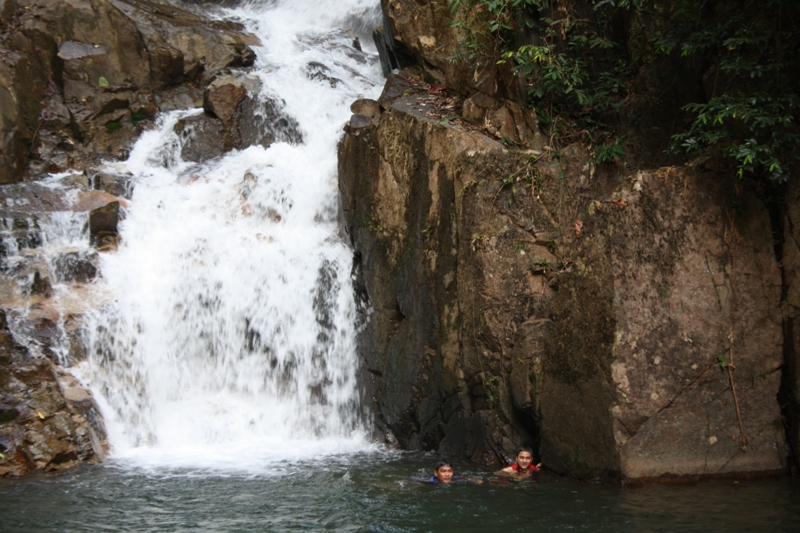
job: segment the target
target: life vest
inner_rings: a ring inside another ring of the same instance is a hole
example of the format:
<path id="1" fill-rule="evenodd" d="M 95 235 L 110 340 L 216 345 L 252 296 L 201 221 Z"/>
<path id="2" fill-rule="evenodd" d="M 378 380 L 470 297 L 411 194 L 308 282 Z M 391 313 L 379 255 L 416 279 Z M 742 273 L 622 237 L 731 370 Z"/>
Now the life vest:
<path id="1" fill-rule="evenodd" d="M 516 462 L 510 467 L 519 475 L 523 475 L 529 472 L 538 472 L 538 470 L 534 464 L 529 465 L 526 470 L 520 470 L 519 466 Z"/>

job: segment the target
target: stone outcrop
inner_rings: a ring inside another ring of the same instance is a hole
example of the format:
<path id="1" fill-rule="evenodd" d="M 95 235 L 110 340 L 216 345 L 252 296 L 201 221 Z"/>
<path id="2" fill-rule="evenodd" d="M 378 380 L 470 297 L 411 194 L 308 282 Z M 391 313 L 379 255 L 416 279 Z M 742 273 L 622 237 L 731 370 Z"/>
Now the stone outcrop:
<path id="1" fill-rule="evenodd" d="M 782 389 L 779 397 L 784 413 L 788 439 L 795 468 L 800 464 L 800 207 L 798 186 L 794 184 L 789 186 L 785 196 L 786 200 L 785 210 L 781 223 L 782 235 L 780 251 L 780 260 L 783 267 L 784 279 L 784 290 L 782 304 L 784 343 L 784 367 Z"/>
<path id="2" fill-rule="evenodd" d="M 780 311 L 781 277 L 772 246 L 770 219 L 766 206 L 751 196 L 731 194 L 730 177 L 681 169 L 639 172 L 604 199 L 590 202 L 575 219 L 582 220 L 581 235 L 568 250 L 574 264 L 561 276 L 552 316 L 553 325 L 536 379 L 542 454 L 556 470 L 587 474 L 617 472 L 625 479 L 776 472 L 786 468 L 786 445 L 777 398 L 783 361 Z"/>
<path id="3" fill-rule="evenodd" d="M 483 132 L 432 116 L 430 95 L 407 90 L 380 102 L 385 110 L 379 117 L 349 125 L 340 147 L 340 186 L 343 210 L 364 282 L 359 291 L 372 314 L 360 341 L 381 428 L 402 447 L 429 449 L 490 463 L 504 462 L 521 441 L 535 445 L 549 469 L 583 478 L 599 475 L 629 481 L 655 478 L 781 472 L 786 468 L 786 447 L 776 395 L 780 386 L 782 358 L 780 306 L 781 275 L 773 254 L 769 213 L 763 203 L 746 194 L 736 195 L 727 178 L 686 167 L 634 173 L 594 165 L 589 154 L 576 145 L 562 150 L 557 160 L 546 151 L 510 150 Z"/>
<path id="4" fill-rule="evenodd" d="M 7 185 L 0 188 L 0 217 L 4 221 L 0 229 L 0 259 L 4 274 L 0 283 L 0 307 L 7 309 L 33 307 L 41 310 L 43 301 L 51 296 L 49 289 L 41 289 L 56 282 L 69 281 L 88 282 L 95 277 L 97 256 L 69 248 L 62 250 L 48 250 L 48 258 L 42 248 L 46 241 L 44 225 L 58 224 L 59 217 L 66 218 L 76 225 L 76 231 L 85 231 L 87 238 L 100 250 L 114 249 L 118 240 L 117 224 L 123 214 L 124 201 L 108 193 L 88 189 L 88 180 L 82 175 L 78 175 L 85 181 L 87 188 L 68 188 L 36 183 Z"/>
<path id="5" fill-rule="evenodd" d="M 106 448 L 103 422 L 89 392 L 59 366 L 80 362 L 84 357 L 80 336 L 83 314 L 105 302 L 101 295 L 93 294 L 93 282 L 98 275 L 99 253 L 116 248 L 118 222 L 124 214 L 125 201 L 107 193 L 90 189 L 89 179 L 81 173 L 63 178 L 60 182 L 13 184 L 0 186 L 0 245 L 0 407 L 0 476 L 15 476 L 34 470 L 63 470 L 85 462 L 98 462 L 103 456 Z M 94 247 L 73 245 L 77 237 Z M 57 299 L 56 288 L 62 295 L 69 290 L 71 297 Z"/>
<path id="6" fill-rule="evenodd" d="M 277 141 L 296 143 L 302 142 L 302 136 L 296 121 L 282 112 L 283 102 L 276 99 L 261 100 L 258 95 L 262 84 L 257 77 L 239 73 L 234 75 L 223 75 L 214 79 L 205 90 L 203 108 L 205 113 L 180 120 L 176 125 L 175 130 L 183 139 L 181 155 L 185 161 L 202 162 L 219 156 L 233 149 L 243 149 L 255 145 L 266 147 Z"/>
<path id="7" fill-rule="evenodd" d="M 0 322 L 0 476 L 17 476 L 33 470 L 56 471 L 71 468 L 82 462 L 97 462 L 104 457 L 107 447 L 102 421 L 90 394 L 78 384 L 76 380 L 47 359 L 32 357 L 28 350 L 14 341 L 6 325 L 5 314 L 1 314 Z"/>
<path id="8" fill-rule="evenodd" d="M 463 44 L 466 37 L 464 30 L 453 24 L 457 21 L 466 26 L 470 25 L 469 14 L 460 10 L 452 15 L 447 5 L 434 2 L 419 2 L 407 0 L 381 0 L 384 17 L 384 25 L 374 37 L 379 47 L 392 52 L 399 59 L 394 62 L 383 60 L 384 65 L 399 69 L 409 66 L 414 62 L 422 68 L 423 76 L 429 83 L 444 85 L 464 95 L 478 92 L 494 97 L 515 99 L 520 95 L 518 85 L 512 81 L 513 75 L 509 67 L 500 65 L 491 57 L 478 54 L 471 57 Z"/>
<path id="9" fill-rule="evenodd" d="M 17 182 L 41 172 L 59 172 L 69 169 L 86 169 L 101 159 L 126 156 L 127 150 L 140 133 L 149 126 L 157 111 L 202 106 L 202 88 L 225 68 L 251 65 L 255 56 L 247 44 L 255 41 L 233 24 L 209 22 L 192 13 L 174 6 L 145 1 L 97 0 L 76 3 L 63 0 L 9 0 L 3 4 L 3 19 L 0 47 L 0 183 Z"/>
<path id="10" fill-rule="evenodd" d="M 530 206 L 529 182 L 515 183 L 504 192 L 499 181 L 485 179 L 495 164 L 514 172 L 504 147 L 489 137 L 440 123 L 424 111 L 424 95 L 398 98 L 376 124 L 350 131 L 340 145 L 340 187 L 344 212 L 364 277 L 364 288 L 372 314 L 362 338 L 362 352 L 373 379 L 379 422 L 402 447 L 432 449 L 436 448 L 482 461 L 495 461 L 517 441 L 531 438 L 531 427 L 513 411 L 506 382 L 501 379 L 501 353 L 529 308 L 548 305 L 549 290 L 543 276 L 527 272 L 536 253 L 550 255 L 545 245 L 552 237 L 547 214 L 535 224 L 531 218 L 515 221 L 508 210 L 509 193 Z M 520 297 L 511 305 L 491 297 L 492 292 L 515 291 Z M 521 242 L 528 246 L 528 251 L 516 249 Z M 510 253 L 497 255 L 499 248 Z"/>

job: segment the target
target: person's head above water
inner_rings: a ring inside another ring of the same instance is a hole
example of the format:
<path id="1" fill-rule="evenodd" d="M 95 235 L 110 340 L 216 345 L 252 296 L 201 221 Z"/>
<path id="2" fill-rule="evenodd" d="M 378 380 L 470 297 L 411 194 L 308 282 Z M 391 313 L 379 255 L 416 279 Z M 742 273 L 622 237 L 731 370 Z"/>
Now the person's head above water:
<path id="1" fill-rule="evenodd" d="M 520 446 L 515 452 L 515 462 L 511 465 L 502 469 L 501 471 L 509 474 L 514 473 L 518 475 L 527 475 L 527 474 L 540 471 L 541 463 L 536 465 L 533 464 L 533 450 L 527 446 Z"/>
<path id="2" fill-rule="evenodd" d="M 454 476 L 454 471 L 453 467 L 449 461 L 445 460 L 440 460 L 436 465 L 434 472 L 434 477 L 436 482 L 443 483 L 448 483 L 452 481 Z"/>
<path id="3" fill-rule="evenodd" d="M 520 446 L 515 453 L 516 463 L 520 469 L 525 470 L 532 464 L 533 460 L 533 452 L 531 448 L 526 446 Z"/>

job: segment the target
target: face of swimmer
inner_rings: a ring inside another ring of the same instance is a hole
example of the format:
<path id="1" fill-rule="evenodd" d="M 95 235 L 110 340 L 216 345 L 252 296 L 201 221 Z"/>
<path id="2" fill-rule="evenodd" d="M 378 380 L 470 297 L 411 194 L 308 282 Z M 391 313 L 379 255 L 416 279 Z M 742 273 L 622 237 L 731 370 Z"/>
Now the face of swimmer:
<path id="1" fill-rule="evenodd" d="M 516 462 L 520 470 L 526 470 L 532 463 L 533 458 L 531 453 L 526 451 L 520 451 L 516 458 Z"/>
<path id="2" fill-rule="evenodd" d="M 454 470 L 452 466 L 447 464 L 440 466 L 433 472 L 438 482 L 443 483 L 448 483 L 452 481 L 454 474 Z"/>

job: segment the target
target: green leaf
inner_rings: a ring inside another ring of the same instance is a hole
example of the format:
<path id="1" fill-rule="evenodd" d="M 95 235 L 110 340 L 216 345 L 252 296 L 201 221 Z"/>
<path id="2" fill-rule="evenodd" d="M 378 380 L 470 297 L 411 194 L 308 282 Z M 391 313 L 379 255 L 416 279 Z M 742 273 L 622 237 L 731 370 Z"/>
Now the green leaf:
<path id="1" fill-rule="evenodd" d="M 104 77 L 101 76 L 99 79 L 98 84 L 101 87 L 107 87 L 110 85 L 109 84 L 108 80 Z"/>

